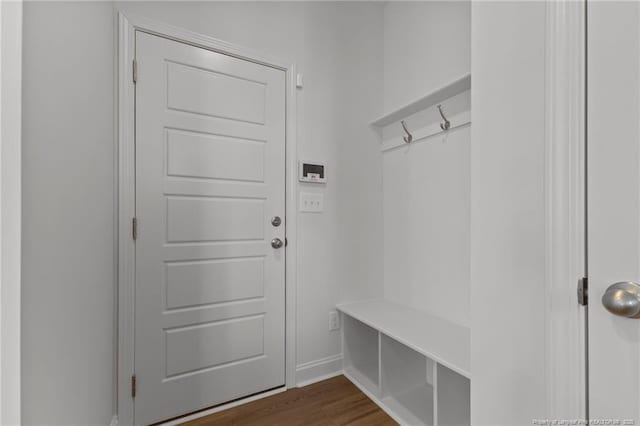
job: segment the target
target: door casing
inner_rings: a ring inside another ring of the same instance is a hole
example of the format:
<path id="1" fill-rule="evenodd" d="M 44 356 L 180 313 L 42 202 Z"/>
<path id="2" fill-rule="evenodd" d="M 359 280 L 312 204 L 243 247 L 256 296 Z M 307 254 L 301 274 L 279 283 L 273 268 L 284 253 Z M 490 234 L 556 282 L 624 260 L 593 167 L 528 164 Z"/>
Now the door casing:
<path id="1" fill-rule="evenodd" d="M 559 0 L 546 3 L 546 33 L 545 120 L 546 124 L 545 151 L 545 271 L 545 347 L 546 419 L 586 419 L 588 406 L 586 336 L 587 307 L 578 304 L 576 292 L 579 278 L 587 276 L 586 251 L 586 29 L 585 1 Z"/>
<path id="2" fill-rule="evenodd" d="M 117 407 L 118 425 L 132 425 L 134 421 L 134 400 L 131 394 L 131 378 L 134 374 L 135 262 L 135 243 L 132 237 L 132 220 L 135 216 L 135 85 L 133 81 L 133 63 L 135 56 L 135 31 L 141 31 L 281 70 L 286 73 L 286 128 L 285 132 L 286 146 L 285 194 L 286 204 L 286 235 L 287 239 L 285 281 L 285 319 L 285 379 L 287 388 L 295 386 L 296 349 L 295 332 L 296 328 L 297 238 L 297 201 L 296 82 L 296 66 L 294 62 L 268 57 L 236 45 L 185 29 L 141 17 L 126 15 L 120 12 L 118 16 L 118 77 L 117 92 L 118 106 L 116 174 L 118 191 L 117 216 L 118 241 L 117 246 L 118 254 L 117 355 Z"/>
<path id="3" fill-rule="evenodd" d="M 0 2 L 0 9 L 0 204 L 0 424 L 21 424 L 21 310 L 22 218 L 22 99 L 23 5 L 22 0 L 12 2 Z"/>

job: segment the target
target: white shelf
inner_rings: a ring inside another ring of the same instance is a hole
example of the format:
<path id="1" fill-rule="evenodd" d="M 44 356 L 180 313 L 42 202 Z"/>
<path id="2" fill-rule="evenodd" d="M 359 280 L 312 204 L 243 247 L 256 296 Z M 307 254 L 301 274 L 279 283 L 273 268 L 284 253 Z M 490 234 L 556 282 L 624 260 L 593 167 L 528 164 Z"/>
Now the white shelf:
<path id="1" fill-rule="evenodd" d="M 465 75 L 434 91 L 408 104 L 388 113 L 372 122 L 371 125 L 378 127 L 382 127 L 398 121 L 417 112 L 434 106 L 449 98 L 466 91 L 471 88 L 471 74 L 465 74 Z"/>
<path id="2" fill-rule="evenodd" d="M 402 305 L 380 299 L 370 300 L 337 305 L 337 309 L 343 313 L 371 327 L 446 367 L 467 378 L 471 378 L 470 369 L 470 329 L 443 319 Z"/>

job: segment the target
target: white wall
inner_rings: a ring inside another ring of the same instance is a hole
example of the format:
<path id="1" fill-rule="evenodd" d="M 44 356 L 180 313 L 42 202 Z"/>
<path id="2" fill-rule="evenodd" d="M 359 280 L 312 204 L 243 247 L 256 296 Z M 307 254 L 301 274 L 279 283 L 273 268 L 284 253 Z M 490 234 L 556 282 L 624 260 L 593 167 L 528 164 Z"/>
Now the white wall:
<path id="1" fill-rule="evenodd" d="M 145 2 L 111 3 L 27 3 L 25 7 L 24 138 L 24 213 L 23 411 L 25 424 L 108 424 L 114 409 L 114 311 L 115 273 L 114 240 L 115 231 L 114 190 L 114 47 L 116 10 L 160 20 L 298 63 L 306 85 L 298 94 L 298 152 L 301 159 L 325 161 L 328 167 L 327 187 L 304 185 L 303 190 L 325 192 L 325 212 L 319 215 L 301 214 L 298 221 L 299 253 L 297 363 L 305 368 L 300 375 L 306 377 L 340 367 L 340 362 L 321 363 L 341 353 L 340 332 L 328 332 L 328 314 L 338 301 L 382 295 L 381 233 L 382 215 L 380 156 L 373 132 L 365 124 L 381 112 L 382 94 L 374 88 L 382 86 L 382 47 L 383 9 L 382 3 L 285 2 L 281 3 Z"/>
<path id="2" fill-rule="evenodd" d="M 544 2 L 479 2 L 472 5 L 472 107 L 473 117 L 471 155 L 471 316 L 472 325 L 471 352 L 471 424 L 476 425 L 528 425 L 536 418 L 544 418 L 545 392 L 544 381 L 545 335 L 545 203 L 544 182 L 545 162 L 545 16 L 546 6 Z"/>
<path id="3" fill-rule="evenodd" d="M 113 413 L 114 353 L 114 174 L 113 11 L 110 3 L 24 3 L 23 83 L 23 197 L 22 370 L 23 424 L 108 424 Z"/>
<path id="4" fill-rule="evenodd" d="M 386 3 L 384 14 L 384 110 L 389 111 L 415 100 L 425 94 L 469 72 L 470 68 L 470 1 L 391 1 Z"/>
<path id="5" fill-rule="evenodd" d="M 384 297 L 390 300 L 424 310 L 463 325 L 469 326 L 470 168 L 470 130 L 468 126 L 383 153 L 384 243 Z M 413 101 L 469 72 L 470 56 L 470 2 L 390 2 L 385 6 L 384 33 L 384 110 Z M 407 126 L 414 132 L 441 119 L 435 107 L 406 118 Z M 469 92 L 442 103 L 449 117 L 470 109 Z M 386 138 L 400 133 L 400 124 L 394 123 L 383 133 Z"/>
<path id="6" fill-rule="evenodd" d="M 384 239 L 385 272 L 384 295 L 386 299 L 426 311 L 462 325 L 469 326 L 470 307 L 469 301 L 470 193 L 470 127 L 466 126 L 438 136 L 384 153 L 383 158 L 384 186 Z"/>
<path id="7" fill-rule="evenodd" d="M 20 317 L 21 213 L 20 205 L 21 191 L 21 141 L 22 21 L 23 6 L 21 1 L 0 3 L 0 181 L 0 315 L 0 425 L 20 425 Z"/>

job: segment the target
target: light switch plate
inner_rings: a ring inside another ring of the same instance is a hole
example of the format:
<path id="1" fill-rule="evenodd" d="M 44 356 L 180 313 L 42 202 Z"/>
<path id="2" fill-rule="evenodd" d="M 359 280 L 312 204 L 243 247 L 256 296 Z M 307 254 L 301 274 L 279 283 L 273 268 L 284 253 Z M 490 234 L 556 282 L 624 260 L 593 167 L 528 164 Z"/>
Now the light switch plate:
<path id="1" fill-rule="evenodd" d="M 300 212 L 318 213 L 322 213 L 324 206 L 323 197 L 323 193 L 315 193 L 301 192 L 299 197 L 300 207 Z"/>

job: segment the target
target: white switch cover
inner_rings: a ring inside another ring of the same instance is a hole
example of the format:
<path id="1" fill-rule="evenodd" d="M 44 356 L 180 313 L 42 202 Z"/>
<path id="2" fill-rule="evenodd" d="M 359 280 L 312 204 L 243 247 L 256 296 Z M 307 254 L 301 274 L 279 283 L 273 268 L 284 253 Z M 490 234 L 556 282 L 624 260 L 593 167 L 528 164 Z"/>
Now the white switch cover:
<path id="1" fill-rule="evenodd" d="M 299 197 L 300 203 L 300 212 L 321 213 L 323 210 L 324 203 L 323 200 L 323 193 L 311 193 L 301 192 Z"/>

